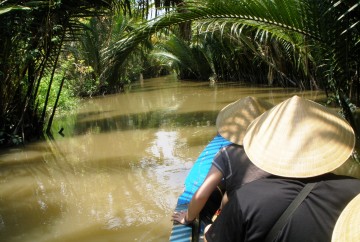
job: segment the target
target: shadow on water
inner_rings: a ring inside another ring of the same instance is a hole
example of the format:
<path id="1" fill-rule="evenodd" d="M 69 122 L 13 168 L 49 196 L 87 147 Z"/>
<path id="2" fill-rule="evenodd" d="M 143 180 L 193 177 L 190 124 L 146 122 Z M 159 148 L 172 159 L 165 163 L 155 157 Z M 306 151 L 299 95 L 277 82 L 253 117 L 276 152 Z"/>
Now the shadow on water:
<path id="1" fill-rule="evenodd" d="M 125 93 L 84 100 L 77 113 L 54 119 L 53 137 L 41 142 L 30 144 L 23 148 L 4 151 L 0 152 L 0 241 L 13 242 L 56 242 L 60 241 L 79 242 L 91 241 L 95 242 L 110 241 L 168 241 L 171 228 L 170 215 L 183 188 L 184 181 L 196 158 L 216 133 L 215 121 L 219 111 L 229 103 L 246 96 L 256 96 L 276 104 L 295 94 L 321 102 L 324 95 L 316 92 L 303 93 L 295 89 L 269 88 L 251 88 L 233 84 L 219 84 L 211 87 L 208 83 L 186 81 L 180 82 L 171 77 L 163 77 L 144 81 L 135 85 Z M 64 136 L 60 136 L 57 131 L 64 127 Z"/>
<path id="2" fill-rule="evenodd" d="M 171 127 L 194 126 L 211 126 L 215 125 L 215 121 L 218 113 L 218 111 L 208 111 L 187 113 L 183 113 L 179 114 L 175 112 L 164 114 L 164 111 L 151 111 L 153 112 L 140 113 L 125 115 L 112 116 L 111 118 L 106 118 L 88 121 L 79 121 L 75 126 L 76 134 L 78 135 L 86 133 L 90 130 L 93 130 L 95 126 L 100 133 L 105 132 L 110 132 L 116 130 L 123 130 L 144 129 L 164 127 Z"/>
<path id="3" fill-rule="evenodd" d="M 26 235 L 32 233 L 41 234 L 45 232 L 52 226 L 51 221 L 61 218 L 62 213 L 62 209 L 59 203 L 53 202 L 45 202 L 38 200 L 39 204 L 43 202 L 42 206 L 34 206 L 32 200 L 28 200 L 21 198 L 19 199 L 13 199 L 11 203 L 7 200 L 0 199 L 0 219 L 2 224 L 0 224 L 0 233 L 1 241 L 28 241 L 29 239 Z"/>
<path id="4" fill-rule="evenodd" d="M 213 91 L 208 86 L 208 84 L 203 84 L 196 83 L 196 88 L 194 85 L 181 87 L 177 86 L 174 88 L 182 90 L 176 97 L 172 96 L 168 97 L 179 101 L 174 101 L 172 105 L 182 105 L 180 101 L 184 97 L 183 90 L 189 87 L 191 91 L 184 92 L 196 101 L 201 99 L 201 105 L 197 104 L 196 112 L 191 110 L 180 111 L 176 108 L 166 107 L 160 107 L 150 110 L 143 110 L 135 104 L 127 111 L 121 111 L 131 104 L 115 98 L 120 96 L 114 96 L 113 104 L 109 108 L 110 110 L 87 111 L 76 114 L 72 119 L 74 124 L 73 128 L 75 135 L 81 135 L 86 133 L 90 130 L 95 130 L 100 133 L 109 132 L 120 130 L 124 131 L 129 130 L 139 129 L 143 130 L 151 128 L 182 127 L 205 126 L 214 126 L 219 111 L 229 103 L 228 99 L 222 97 L 207 101 L 208 95 L 212 95 Z M 307 95 L 301 93 L 298 89 L 266 88 L 251 89 L 247 88 L 243 90 L 239 88 L 236 99 L 247 96 L 254 96 L 266 99 L 270 102 L 276 104 L 295 94 L 301 96 Z M 326 99 L 324 95 L 315 95 L 312 99 L 317 102 L 324 103 Z M 227 89 L 219 87 L 216 91 L 218 96 L 222 95 L 226 96 Z M 201 110 L 202 105 L 214 105 L 214 101 L 217 106 L 210 108 L 213 110 Z M 144 99 L 146 104 L 150 105 L 155 101 Z M 152 90 L 159 92 L 162 88 L 156 87 Z M 205 92 L 199 92 L 198 87 L 204 88 Z M 163 88 L 168 93 L 169 89 L 166 85 Z M 230 101 L 235 101 L 235 98 Z M 129 101 L 134 103 L 134 100 Z"/>
<path id="5" fill-rule="evenodd" d="M 66 207 L 65 203 L 52 199 L 50 194 L 59 193 L 59 189 L 55 186 L 50 185 L 54 182 L 42 157 L 38 160 L 36 156 L 31 159 L 12 163 L 8 162 L 0 162 L 0 179 L 1 183 L 0 196 L 0 235 L 1 241 L 29 241 L 28 234 L 41 234 L 49 230 L 52 226 L 52 222 L 61 218 L 63 211 Z"/>

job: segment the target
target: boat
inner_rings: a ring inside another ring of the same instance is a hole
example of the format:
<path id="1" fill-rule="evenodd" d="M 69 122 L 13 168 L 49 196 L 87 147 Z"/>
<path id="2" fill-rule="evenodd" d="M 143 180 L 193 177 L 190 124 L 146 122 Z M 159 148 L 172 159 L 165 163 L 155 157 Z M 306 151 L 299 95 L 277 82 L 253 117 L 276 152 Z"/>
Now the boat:
<path id="1" fill-rule="evenodd" d="M 178 197 L 177 203 L 174 211 L 178 211 L 187 210 L 188 205 L 192 197 L 204 181 L 211 166 L 214 158 L 218 151 L 223 147 L 232 143 L 221 136 L 222 135 L 217 134 L 209 143 L 202 152 L 201 152 L 187 176 L 184 183 L 184 190 L 182 194 Z M 174 222 L 173 225 L 169 241 L 172 242 L 203 242 L 203 236 L 204 222 L 196 220 L 191 226 L 179 224 Z"/>

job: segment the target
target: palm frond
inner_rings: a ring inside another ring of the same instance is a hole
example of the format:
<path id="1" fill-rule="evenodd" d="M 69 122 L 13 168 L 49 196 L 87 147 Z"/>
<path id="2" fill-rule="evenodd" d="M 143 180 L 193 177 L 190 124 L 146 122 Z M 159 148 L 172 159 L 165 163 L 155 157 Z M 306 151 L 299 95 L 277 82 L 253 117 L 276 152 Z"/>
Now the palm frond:
<path id="1" fill-rule="evenodd" d="M 103 52 L 104 56 L 104 60 L 108 65 L 107 74 L 118 72 L 124 60 L 134 47 L 157 31 L 175 24 L 178 24 L 189 21 L 196 21 L 210 19 L 215 19 L 222 22 L 221 26 L 225 26 L 228 23 L 239 26 L 244 25 L 254 27 L 272 34 L 281 39 L 285 39 L 290 41 L 288 32 L 299 33 L 310 38 L 319 39 L 318 31 L 310 26 L 304 21 L 310 19 L 315 22 L 314 17 L 307 12 L 307 1 L 304 2 L 296 0 L 280 0 L 270 1 L 254 0 L 252 1 L 249 0 L 245 1 L 239 1 L 215 2 L 208 4 L 201 2 L 191 2 L 186 4 L 186 10 L 180 13 L 175 11 L 150 21 L 146 23 L 136 31 L 128 35 L 123 36 L 120 40 Z"/>

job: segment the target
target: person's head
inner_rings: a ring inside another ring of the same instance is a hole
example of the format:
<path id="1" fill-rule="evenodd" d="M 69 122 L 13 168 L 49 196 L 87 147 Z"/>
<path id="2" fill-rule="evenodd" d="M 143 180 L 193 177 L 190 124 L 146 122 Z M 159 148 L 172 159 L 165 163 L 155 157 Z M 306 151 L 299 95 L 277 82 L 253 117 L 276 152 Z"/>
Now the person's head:
<path id="1" fill-rule="evenodd" d="M 360 194 L 359 194 L 350 201 L 340 215 L 335 225 L 332 236 L 332 242 L 350 242 L 359 241 L 360 237 L 360 227 L 359 229 L 360 221 Z"/>
<path id="2" fill-rule="evenodd" d="M 285 177 L 312 177 L 324 174 L 332 171 L 344 163 L 352 153 L 355 143 L 355 137 L 354 132 L 350 125 L 337 113 L 315 102 L 297 96 L 293 96 L 274 107 L 260 116 L 251 123 L 246 132 L 244 139 L 244 148 L 246 153 L 252 162 L 261 169 L 272 174 Z"/>
<path id="3" fill-rule="evenodd" d="M 245 132 L 251 122 L 260 115 L 266 111 L 274 106 L 274 105 L 264 100 L 254 97 L 247 96 L 249 97 L 242 98 L 234 102 L 229 104 L 222 109 L 219 113 L 216 120 L 216 125 L 218 133 L 224 138 L 230 141 L 235 144 L 242 145 Z"/>

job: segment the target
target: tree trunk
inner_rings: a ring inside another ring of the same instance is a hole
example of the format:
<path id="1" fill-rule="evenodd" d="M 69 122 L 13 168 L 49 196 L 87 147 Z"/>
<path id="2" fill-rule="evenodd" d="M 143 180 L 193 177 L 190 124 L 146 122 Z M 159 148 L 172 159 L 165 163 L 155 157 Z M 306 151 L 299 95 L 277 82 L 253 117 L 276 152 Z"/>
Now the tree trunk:
<path id="1" fill-rule="evenodd" d="M 47 134 L 51 133 L 50 132 L 51 127 L 53 120 L 56 110 L 57 106 L 61 93 L 62 89 L 65 79 L 65 72 L 64 75 L 61 81 L 60 86 L 58 91 L 57 96 L 53 109 L 51 116 L 50 116 L 46 131 Z"/>
<path id="2" fill-rule="evenodd" d="M 48 87 L 47 94 L 46 96 L 44 105 L 42 113 L 40 120 L 40 123 L 43 124 L 45 123 L 45 119 L 46 109 L 48 104 L 51 88 L 57 65 L 61 51 L 63 41 L 65 36 L 66 28 L 64 28 L 64 30 L 61 41 L 60 42 L 58 52 L 56 53 L 56 57 L 55 61 L 53 65 L 53 69 L 51 74 L 50 81 Z"/>
<path id="3" fill-rule="evenodd" d="M 17 134 L 20 126 L 22 126 L 25 115 L 26 113 L 27 115 L 28 106 L 31 98 L 32 92 L 34 88 L 35 82 L 35 71 L 34 73 L 35 66 L 34 68 L 35 63 L 32 61 L 28 66 L 28 72 L 27 70 L 28 76 L 28 88 L 26 96 L 22 106 L 22 112 L 17 124 L 15 128 L 13 133 L 16 134 Z"/>

